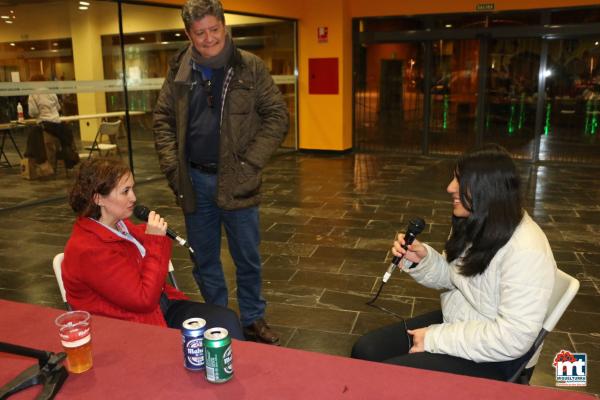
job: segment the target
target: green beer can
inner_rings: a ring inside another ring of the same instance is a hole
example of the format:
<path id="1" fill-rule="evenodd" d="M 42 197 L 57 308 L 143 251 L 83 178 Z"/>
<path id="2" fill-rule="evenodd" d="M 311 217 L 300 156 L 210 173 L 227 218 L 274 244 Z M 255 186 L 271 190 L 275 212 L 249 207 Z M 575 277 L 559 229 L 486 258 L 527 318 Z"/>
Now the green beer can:
<path id="1" fill-rule="evenodd" d="M 206 379 L 212 383 L 224 383 L 231 379 L 233 375 L 233 368 L 231 340 L 227 330 L 223 328 L 215 327 L 205 331 L 204 336 L 204 351 Z"/>

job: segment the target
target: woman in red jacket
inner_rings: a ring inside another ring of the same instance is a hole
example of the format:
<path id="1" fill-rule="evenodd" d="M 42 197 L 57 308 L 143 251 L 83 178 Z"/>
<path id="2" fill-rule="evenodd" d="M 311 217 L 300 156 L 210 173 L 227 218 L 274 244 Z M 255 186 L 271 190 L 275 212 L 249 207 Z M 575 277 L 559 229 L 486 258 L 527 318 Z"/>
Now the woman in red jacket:
<path id="1" fill-rule="evenodd" d="M 228 329 L 232 338 L 244 339 L 237 316 L 234 312 L 224 307 L 189 301 L 182 292 L 165 283 L 171 252 L 171 242 L 166 236 L 167 224 L 162 217 L 153 211 L 149 215 L 147 224 L 135 225 L 127 219 L 132 215 L 136 200 L 133 189 L 134 179 L 127 165 L 119 159 L 93 158 L 82 163 L 69 196 L 69 202 L 77 217 L 72 234 L 66 245 L 62 273 L 68 301 L 74 309 L 82 309 L 94 314 L 180 329 L 185 319 L 196 317 L 205 318 L 208 327 L 222 327 Z"/>

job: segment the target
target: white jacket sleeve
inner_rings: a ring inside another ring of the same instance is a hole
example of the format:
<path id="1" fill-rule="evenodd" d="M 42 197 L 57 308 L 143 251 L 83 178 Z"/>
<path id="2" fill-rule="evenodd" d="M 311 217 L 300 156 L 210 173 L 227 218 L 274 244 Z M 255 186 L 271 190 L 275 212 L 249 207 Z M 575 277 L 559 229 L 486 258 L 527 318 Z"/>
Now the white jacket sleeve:
<path id="1" fill-rule="evenodd" d="M 555 262 L 542 252 L 524 249 L 507 253 L 499 262 L 500 296 L 497 317 L 491 320 L 473 320 L 431 325 L 426 332 L 425 341 L 425 351 L 452 355 L 478 362 L 495 362 L 515 359 L 523 355 L 531 346 L 542 326 L 555 278 Z"/>
<path id="2" fill-rule="evenodd" d="M 37 118 L 39 116 L 40 112 L 37 106 L 37 104 L 36 99 L 32 96 L 34 95 L 30 95 L 28 98 L 28 110 L 29 116 L 33 118 Z"/>
<path id="3" fill-rule="evenodd" d="M 427 248 L 427 256 L 423 258 L 417 267 L 413 269 L 403 269 L 419 283 L 424 286 L 435 289 L 452 289 L 454 286 L 450 278 L 450 266 L 443 255 L 438 252 L 430 246 L 424 243 L 421 243 Z"/>

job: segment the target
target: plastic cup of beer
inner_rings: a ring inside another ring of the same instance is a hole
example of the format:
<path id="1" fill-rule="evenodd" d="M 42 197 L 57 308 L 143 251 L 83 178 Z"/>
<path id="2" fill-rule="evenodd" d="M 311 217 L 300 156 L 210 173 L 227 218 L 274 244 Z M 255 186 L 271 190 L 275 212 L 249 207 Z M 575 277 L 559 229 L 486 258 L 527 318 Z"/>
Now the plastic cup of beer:
<path id="1" fill-rule="evenodd" d="M 71 311 L 63 314 L 56 318 L 55 322 L 59 329 L 59 334 L 63 348 L 67 355 L 67 368 L 69 372 L 76 373 L 81 373 L 89 370 L 92 366 L 91 327 L 91 317 L 89 313 L 85 311 Z"/>

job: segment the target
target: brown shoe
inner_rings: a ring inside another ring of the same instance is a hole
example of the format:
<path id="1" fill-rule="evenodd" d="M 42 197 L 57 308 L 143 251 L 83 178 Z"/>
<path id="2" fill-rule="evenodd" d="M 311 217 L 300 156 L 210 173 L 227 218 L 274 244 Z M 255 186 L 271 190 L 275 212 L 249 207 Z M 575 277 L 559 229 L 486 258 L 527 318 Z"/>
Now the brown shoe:
<path id="1" fill-rule="evenodd" d="M 263 318 L 259 318 L 258 320 L 254 321 L 251 325 L 244 327 L 243 331 L 246 339 L 253 341 L 269 344 L 280 345 L 279 340 L 279 336 L 274 332 L 273 332 L 269 326 Z"/>

